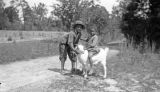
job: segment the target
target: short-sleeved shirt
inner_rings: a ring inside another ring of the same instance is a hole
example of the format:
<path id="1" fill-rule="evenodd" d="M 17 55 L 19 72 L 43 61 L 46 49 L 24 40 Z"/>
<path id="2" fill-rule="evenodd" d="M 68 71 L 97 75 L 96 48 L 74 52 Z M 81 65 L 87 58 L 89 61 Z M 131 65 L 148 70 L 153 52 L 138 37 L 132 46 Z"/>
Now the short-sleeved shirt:
<path id="1" fill-rule="evenodd" d="M 91 47 L 96 47 L 98 44 L 98 37 L 99 36 L 95 35 L 91 37 L 89 37 L 87 43 L 88 41 L 88 46 Z"/>
<path id="2" fill-rule="evenodd" d="M 77 44 L 78 44 L 79 40 L 81 36 L 81 34 L 77 34 L 79 35 L 75 34 L 75 32 L 71 31 L 70 32 L 62 36 L 61 41 L 60 39 L 60 43 L 66 44 L 70 44 L 70 43 L 74 45 Z"/>

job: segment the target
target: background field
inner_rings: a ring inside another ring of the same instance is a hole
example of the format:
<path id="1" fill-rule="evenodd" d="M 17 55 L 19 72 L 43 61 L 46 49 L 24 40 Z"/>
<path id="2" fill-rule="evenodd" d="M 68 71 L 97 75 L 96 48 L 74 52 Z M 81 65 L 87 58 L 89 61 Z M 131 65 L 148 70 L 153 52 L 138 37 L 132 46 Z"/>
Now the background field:
<path id="1" fill-rule="evenodd" d="M 53 31 L 55 32 L 51 31 L 15 31 L 9 30 L 11 31 L 7 30 L 1 30 L 0 33 L 0 40 L 1 44 L 3 42 L 9 41 L 7 40 L 12 41 L 27 40 L 32 40 L 47 39 L 53 39 L 57 38 L 65 33 L 63 32 L 57 32 Z"/>
<path id="2" fill-rule="evenodd" d="M 45 32 L 25 31 L 0 31 L 0 39 L 1 37 L 0 46 L 0 62 L 1 64 L 17 61 L 29 59 L 32 59 L 40 57 L 50 56 L 57 55 L 58 53 L 58 38 L 64 34 L 63 32 Z"/>
<path id="3" fill-rule="evenodd" d="M 61 32 L 43 31 L 14 31 L 10 30 L 10 31 L 5 30 L 1 30 L 0 33 L 0 63 L 3 64 L 16 61 L 24 60 L 28 59 L 32 59 L 40 57 L 44 57 L 49 56 L 58 55 L 58 41 L 61 36 L 67 32 Z M 102 46 L 105 43 L 118 39 L 122 39 L 122 36 L 118 36 L 117 32 L 111 35 L 110 33 L 99 37 L 104 39 L 101 41 L 100 42 Z M 82 37 L 86 37 L 86 31 L 83 31 L 82 34 L 83 34 Z"/>

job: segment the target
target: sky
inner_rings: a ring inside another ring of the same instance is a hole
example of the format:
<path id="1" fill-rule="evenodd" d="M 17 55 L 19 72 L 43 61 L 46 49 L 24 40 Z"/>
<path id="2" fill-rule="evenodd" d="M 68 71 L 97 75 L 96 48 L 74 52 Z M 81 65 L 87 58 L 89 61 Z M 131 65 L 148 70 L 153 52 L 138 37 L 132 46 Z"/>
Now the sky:
<path id="1" fill-rule="evenodd" d="M 35 5 L 36 3 L 36 5 L 41 2 L 45 4 L 46 4 L 47 8 L 49 11 L 48 11 L 50 14 L 51 9 L 52 11 L 51 4 L 52 6 L 55 2 L 56 4 L 56 0 L 26 0 L 29 4 L 31 7 Z M 115 2 L 118 0 L 99 0 L 101 1 L 97 4 L 99 4 L 105 7 L 109 13 L 111 13 L 113 5 L 117 5 L 119 3 Z M 2 0 L 5 2 L 6 6 L 8 6 L 10 1 L 12 0 Z M 48 15 L 49 15 L 49 14 L 48 14 Z"/>

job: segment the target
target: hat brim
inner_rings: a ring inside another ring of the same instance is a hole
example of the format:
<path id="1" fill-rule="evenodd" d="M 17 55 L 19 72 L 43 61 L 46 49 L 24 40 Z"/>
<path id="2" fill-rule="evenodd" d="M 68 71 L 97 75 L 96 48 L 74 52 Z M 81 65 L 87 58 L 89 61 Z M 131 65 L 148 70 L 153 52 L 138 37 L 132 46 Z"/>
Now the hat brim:
<path id="1" fill-rule="evenodd" d="M 85 26 L 82 24 L 74 24 L 73 27 L 75 30 L 76 26 L 80 25 L 82 28 L 83 29 L 85 29 Z"/>

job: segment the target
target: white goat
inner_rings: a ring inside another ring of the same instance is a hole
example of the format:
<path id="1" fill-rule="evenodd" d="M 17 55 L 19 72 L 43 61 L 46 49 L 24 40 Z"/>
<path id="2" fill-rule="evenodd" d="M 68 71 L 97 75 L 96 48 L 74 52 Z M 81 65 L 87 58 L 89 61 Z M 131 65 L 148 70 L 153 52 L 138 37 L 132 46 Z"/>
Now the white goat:
<path id="1" fill-rule="evenodd" d="M 77 49 L 83 52 L 82 54 L 78 54 L 77 56 L 78 60 L 82 65 L 82 69 L 84 77 L 86 78 L 87 76 L 88 62 L 88 51 L 84 49 L 84 46 L 82 45 L 77 45 Z"/>
<path id="2" fill-rule="evenodd" d="M 103 66 L 104 71 L 104 75 L 103 78 L 106 78 L 107 76 L 107 72 L 106 61 L 109 50 L 109 48 L 107 47 L 103 48 L 99 48 L 100 50 L 101 51 L 97 54 L 91 57 L 90 58 L 91 62 L 94 64 L 96 64 L 101 63 Z M 77 49 L 83 52 L 83 53 L 78 55 L 78 59 L 81 64 L 82 64 L 82 68 L 85 79 L 87 76 L 87 70 L 89 62 L 88 59 L 89 61 L 88 57 L 89 59 L 88 55 L 88 51 L 84 49 L 84 46 L 79 44 L 78 46 L 77 44 Z"/>

